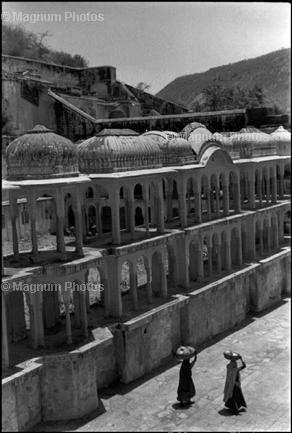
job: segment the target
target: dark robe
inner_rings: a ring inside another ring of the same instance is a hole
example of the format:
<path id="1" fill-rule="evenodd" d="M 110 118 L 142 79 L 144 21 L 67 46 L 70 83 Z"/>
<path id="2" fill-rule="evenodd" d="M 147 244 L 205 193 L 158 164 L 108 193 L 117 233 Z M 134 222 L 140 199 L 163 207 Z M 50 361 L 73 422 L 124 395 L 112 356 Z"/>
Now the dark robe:
<path id="1" fill-rule="evenodd" d="M 179 383 L 177 391 L 177 400 L 181 402 L 188 402 L 196 393 L 194 384 L 192 378 L 192 365 L 194 364 L 190 364 L 189 360 L 184 360 L 181 365 L 179 379 Z"/>
<path id="2" fill-rule="evenodd" d="M 227 367 L 227 374 L 224 393 L 224 398 L 225 406 L 232 410 L 236 412 L 242 407 L 247 407 L 242 391 L 241 387 L 240 374 L 240 370 L 246 367 L 244 361 L 242 367 L 237 367 L 236 362 L 231 362 Z"/>

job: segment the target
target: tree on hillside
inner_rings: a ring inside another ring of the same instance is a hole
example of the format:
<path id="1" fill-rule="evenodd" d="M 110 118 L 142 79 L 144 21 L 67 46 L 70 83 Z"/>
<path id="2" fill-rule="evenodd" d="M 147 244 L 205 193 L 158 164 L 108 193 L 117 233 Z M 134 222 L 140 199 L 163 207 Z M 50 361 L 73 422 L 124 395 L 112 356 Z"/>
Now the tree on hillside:
<path id="1" fill-rule="evenodd" d="M 138 90 L 145 91 L 149 90 L 151 86 L 148 84 L 144 82 L 139 82 L 136 87 Z"/>
<path id="2" fill-rule="evenodd" d="M 232 87 L 226 87 L 217 81 L 215 81 L 202 90 L 203 102 L 194 101 L 191 107 L 194 111 L 210 111 L 229 110 L 243 108 L 253 108 L 262 106 L 265 102 L 265 96 L 262 88 L 257 83 L 251 88 L 242 88 L 238 86 Z"/>
<path id="3" fill-rule="evenodd" d="M 49 48 L 46 39 L 50 36 L 47 31 L 39 34 L 35 34 L 26 30 L 22 27 L 18 25 L 4 24 L 2 26 L 2 50 L 3 54 L 40 60 L 75 67 L 84 67 L 88 66 L 87 61 L 79 54 L 72 55 L 61 51 L 55 51 Z"/>

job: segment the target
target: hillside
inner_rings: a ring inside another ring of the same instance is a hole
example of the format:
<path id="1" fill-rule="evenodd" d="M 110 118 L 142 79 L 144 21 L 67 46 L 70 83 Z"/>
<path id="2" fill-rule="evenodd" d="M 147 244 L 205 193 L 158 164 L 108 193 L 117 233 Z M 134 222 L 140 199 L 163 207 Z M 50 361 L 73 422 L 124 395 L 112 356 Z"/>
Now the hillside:
<path id="1" fill-rule="evenodd" d="M 190 109 L 196 101 L 201 102 L 203 97 L 202 92 L 207 86 L 215 82 L 219 82 L 224 87 L 230 87 L 251 88 L 255 85 L 260 85 L 266 97 L 265 105 L 276 104 L 282 110 L 290 112 L 290 90 L 291 82 L 290 75 L 291 71 L 290 67 L 291 49 L 282 49 L 258 57 L 210 69 L 206 72 L 193 74 L 182 76 L 177 78 L 157 93 L 157 96 L 185 106 Z"/>

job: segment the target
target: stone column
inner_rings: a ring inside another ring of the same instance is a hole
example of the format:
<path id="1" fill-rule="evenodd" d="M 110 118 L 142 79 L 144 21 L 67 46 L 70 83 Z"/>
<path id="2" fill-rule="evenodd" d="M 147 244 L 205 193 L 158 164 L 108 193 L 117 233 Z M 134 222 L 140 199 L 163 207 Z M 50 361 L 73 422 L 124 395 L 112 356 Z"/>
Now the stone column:
<path id="1" fill-rule="evenodd" d="M 33 191 L 29 191 L 31 192 L 28 195 L 28 205 L 30 217 L 31 231 L 32 248 L 32 252 L 33 256 L 37 256 L 38 252 L 38 243 L 37 239 L 36 222 L 36 197 Z"/>
<path id="2" fill-rule="evenodd" d="M 221 243 L 218 239 L 218 243 L 216 244 L 217 252 L 217 267 L 216 269 L 219 274 L 221 273 L 222 269 L 222 260 L 221 253 L 222 249 L 221 247 Z"/>
<path id="3" fill-rule="evenodd" d="M 167 219 L 169 222 L 172 218 L 172 201 L 173 187 L 173 183 L 172 179 L 168 179 L 167 182 Z"/>
<path id="4" fill-rule="evenodd" d="M 264 252 L 263 237 L 263 229 L 262 224 L 261 224 L 259 232 L 260 244 L 260 256 L 263 256 Z"/>
<path id="5" fill-rule="evenodd" d="M 201 236 L 198 237 L 197 246 L 197 269 L 198 281 L 202 281 L 204 277 L 204 273 L 203 254 L 203 242 Z"/>
<path id="6" fill-rule="evenodd" d="M 271 195 L 272 193 L 272 197 L 271 199 L 273 204 L 276 204 L 277 200 L 277 182 L 276 171 L 276 167 L 273 167 L 272 185 L 272 190 Z"/>
<path id="7" fill-rule="evenodd" d="M 71 320 L 69 307 L 70 303 L 70 290 L 68 289 L 62 291 L 63 295 L 63 296 L 65 308 L 66 320 L 66 331 L 67 343 L 68 345 L 72 344 L 72 335 Z"/>
<path id="8" fill-rule="evenodd" d="M 274 243 L 276 251 L 279 247 L 279 230 L 277 222 L 276 223 L 273 228 L 274 232 L 274 237 L 275 241 Z"/>
<path id="9" fill-rule="evenodd" d="M 81 256 L 83 256 L 83 247 L 82 226 L 82 217 L 81 212 L 80 193 L 78 187 L 76 191 L 72 191 L 72 208 L 74 212 L 75 216 L 75 222 L 76 244 L 76 249 L 77 253 Z"/>
<path id="10" fill-rule="evenodd" d="M 211 220 L 211 193 L 209 180 L 208 178 L 208 183 L 206 187 L 206 191 L 207 207 L 207 219 L 210 220 Z"/>
<path id="11" fill-rule="evenodd" d="M 135 217 L 134 198 L 134 193 L 132 184 L 129 188 L 128 195 L 128 209 L 129 219 L 128 217 L 129 222 L 129 226 L 131 234 L 131 238 L 134 239 L 135 229 Z"/>
<path id="12" fill-rule="evenodd" d="M 147 276 L 146 292 L 147 296 L 147 302 L 150 304 L 152 304 L 152 292 L 151 275 L 151 271 L 150 266 L 148 263 L 144 263 Z"/>
<path id="13" fill-rule="evenodd" d="M 270 182 L 269 171 L 266 176 L 266 202 L 269 203 L 270 199 Z"/>
<path id="14" fill-rule="evenodd" d="M 165 258 L 163 252 L 162 254 L 161 272 L 161 296 L 162 298 L 166 298 L 167 296 L 167 279 L 165 263 Z"/>
<path id="15" fill-rule="evenodd" d="M 181 226 L 183 228 L 187 226 L 187 216 L 186 197 L 186 185 L 185 180 L 182 176 L 178 182 L 178 192 L 179 206 L 179 210 Z"/>
<path id="16" fill-rule="evenodd" d="M 279 183 L 279 199 L 282 200 L 283 200 L 284 196 L 284 166 L 282 165 L 280 165 L 279 176 L 280 176 Z"/>
<path id="17" fill-rule="evenodd" d="M 17 197 L 14 197 L 11 193 L 10 200 L 10 212 L 12 231 L 13 251 L 15 258 L 18 258 L 19 256 L 18 233 L 17 235 L 17 222 L 18 210 Z"/>
<path id="18" fill-rule="evenodd" d="M 219 180 L 217 177 L 216 182 L 216 217 L 219 218 L 220 218 L 220 191 L 219 184 Z"/>
<path id="19" fill-rule="evenodd" d="M 143 194 L 145 206 L 144 211 L 145 209 L 145 224 L 147 236 L 149 233 L 149 209 L 148 211 L 149 203 L 149 187 L 146 183 L 145 187 L 143 184 Z"/>
<path id="20" fill-rule="evenodd" d="M 258 181 L 258 188 L 259 202 L 259 206 L 262 206 L 262 196 L 263 180 L 262 171 L 260 168 L 259 172 Z"/>
<path id="21" fill-rule="evenodd" d="M 83 331 L 83 334 L 87 339 L 88 335 L 88 324 L 87 307 L 86 296 L 88 292 L 87 290 L 85 291 L 82 290 L 80 293 L 81 309 L 82 318 L 81 319 Z"/>
<path id="22" fill-rule="evenodd" d="M 56 209 L 56 229 L 57 245 L 57 249 L 61 254 L 61 258 L 64 259 L 66 254 L 65 248 L 64 231 L 64 220 L 65 216 L 64 201 L 63 194 L 62 190 L 60 188 L 56 189 L 55 197 Z"/>
<path id="23" fill-rule="evenodd" d="M 208 272 L 209 276 L 212 276 L 213 271 L 212 262 L 212 242 L 210 237 L 208 237 L 207 240 L 208 258 Z"/>
<path id="24" fill-rule="evenodd" d="M 188 261 L 187 244 L 187 239 L 184 235 L 180 237 L 176 238 L 176 242 L 175 247 L 176 251 L 177 273 L 177 284 L 181 286 L 186 289 L 190 288 L 189 287 L 189 278 L 188 265 L 189 259 Z"/>
<path id="25" fill-rule="evenodd" d="M 120 199 L 119 190 L 120 189 L 116 188 L 111 192 L 111 198 L 112 220 L 112 240 L 113 244 L 119 245 L 121 244 L 120 223 Z"/>
<path id="26" fill-rule="evenodd" d="M 238 248 L 238 265 L 241 266 L 242 266 L 243 261 L 242 244 L 242 237 L 240 228 L 239 227 L 238 234 L 237 242 Z"/>
<path id="27" fill-rule="evenodd" d="M 156 190 L 157 198 L 156 196 L 157 210 L 157 231 L 160 233 L 164 233 L 164 210 L 163 197 L 163 193 L 162 182 L 160 181 L 157 185 Z"/>
<path id="28" fill-rule="evenodd" d="M 271 252 L 271 226 L 269 221 L 267 228 L 267 249 L 268 253 Z"/>
<path id="29" fill-rule="evenodd" d="M 33 348 L 35 349 L 40 346 L 44 346 L 44 335 L 43 312 L 43 302 L 42 295 L 43 295 L 41 291 L 33 292 L 29 292 L 28 301 L 29 305 L 30 317 L 30 336 Z"/>
<path id="30" fill-rule="evenodd" d="M 225 260 L 226 266 L 226 270 L 231 270 L 231 246 L 230 233 L 228 232 L 225 234 L 227 235 L 225 243 L 225 253 L 226 255 Z"/>
<path id="31" fill-rule="evenodd" d="M 130 291 L 132 302 L 132 303 L 134 310 L 137 310 L 138 308 L 138 303 L 137 284 L 137 278 L 136 263 L 135 261 L 132 265 L 132 268 L 130 265 Z"/>
<path id="32" fill-rule="evenodd" d="M 229 214 L 229 188 L 226 182 L 228 181 L 224 180 L 224 182 L 222 186 L 223 192 L 223 200 L 224 216 L 228 216 Z"/>
<path id="33" fill-rule="evenodd" d="M 253 170 L 250 174 L 248 182 L 248 191 L 249 201 L 249 205 L 251 209 L 255 209 L 255 174 Z"/>
<path id="34" fill-rule="evenodd" d="M 241 205 L 240 188 L 240 184 L 238 180 L 238 177 L 236 177 L 236 181 L 234 184 L 234 208 L 236 213 L 239 213 L 241 210 Z"/>
<path id="35" fill-rule="evenodd" d="M 6 305 L 6 300 L 4 294 L 2 290 L 2 364 L 4 368 L 8 368 L 9 366 L 9 350 L 8 341 L 7 326 Z"/>
<path id="36" fill-rule="evenodd" d="M 201 223 L 202 221 L 201 199 L 201 185 L 199 180 L 197 179 L 195 179 L 194 183 L 193 181 L 194 186 L 195 204 L 195 219 L 196 223 Z"/>

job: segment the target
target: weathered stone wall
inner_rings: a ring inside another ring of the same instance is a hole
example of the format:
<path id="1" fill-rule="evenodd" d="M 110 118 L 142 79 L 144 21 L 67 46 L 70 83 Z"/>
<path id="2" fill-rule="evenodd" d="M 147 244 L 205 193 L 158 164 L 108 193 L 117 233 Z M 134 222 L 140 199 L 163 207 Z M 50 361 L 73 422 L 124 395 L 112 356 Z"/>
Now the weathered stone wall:
<path id="1" fill-rule="evenodd" d="M 41 398 L 41 372 L 42 366 L 35 363 L 32 363 L 22 371 L 16 373 L 9 377 L 2 380 L 2 430 L 7 432 L 12 431 L 20 431 L 27 430 L 36 424 L 41 421 L 41 413 L 42 409 Z"/>
<path id="2" fill-rule="evenodd" d="M 117 358 L 119 366 L 120 380 L 124 383 L 128 383 L 137 378 L 141 377 L 163 363 L 167 358 L 171 357 L 181 341 L 181 317 L 180 310 L 189 299 L 183 296 L 178 296 L 175 300 L 127 322 L 122 324 L 116 329 L 115 338 Z"/>
<path id="3" fill-rule="evenodd" d="M 78 418 L 98 408 L 98 390 L 110 385 L 117 380 L 127 383 L 145 375 L 171 357 L 175 349 L 181 344 L 201 345 L 211 338 L 243 321 L 249 311 L 262 311 L 280 300 L 281 296 L 291 292 L 290 272 L 291 256 L 290 248 L 285 248 L 268 259 L 262 260 L 185 296 L 177 295 L 169 302 L 129 321 L 118 325 L 112 325 L 112 332 L 106 328 L 93 329 L 94 341 L 72 352 L 38 358 L 39 365 L 32 363 L 22 371 L 2 380 L 2 397 L 3 431 L 17 431 L 30 428 L 42 419 L 54 420 Z"/>

